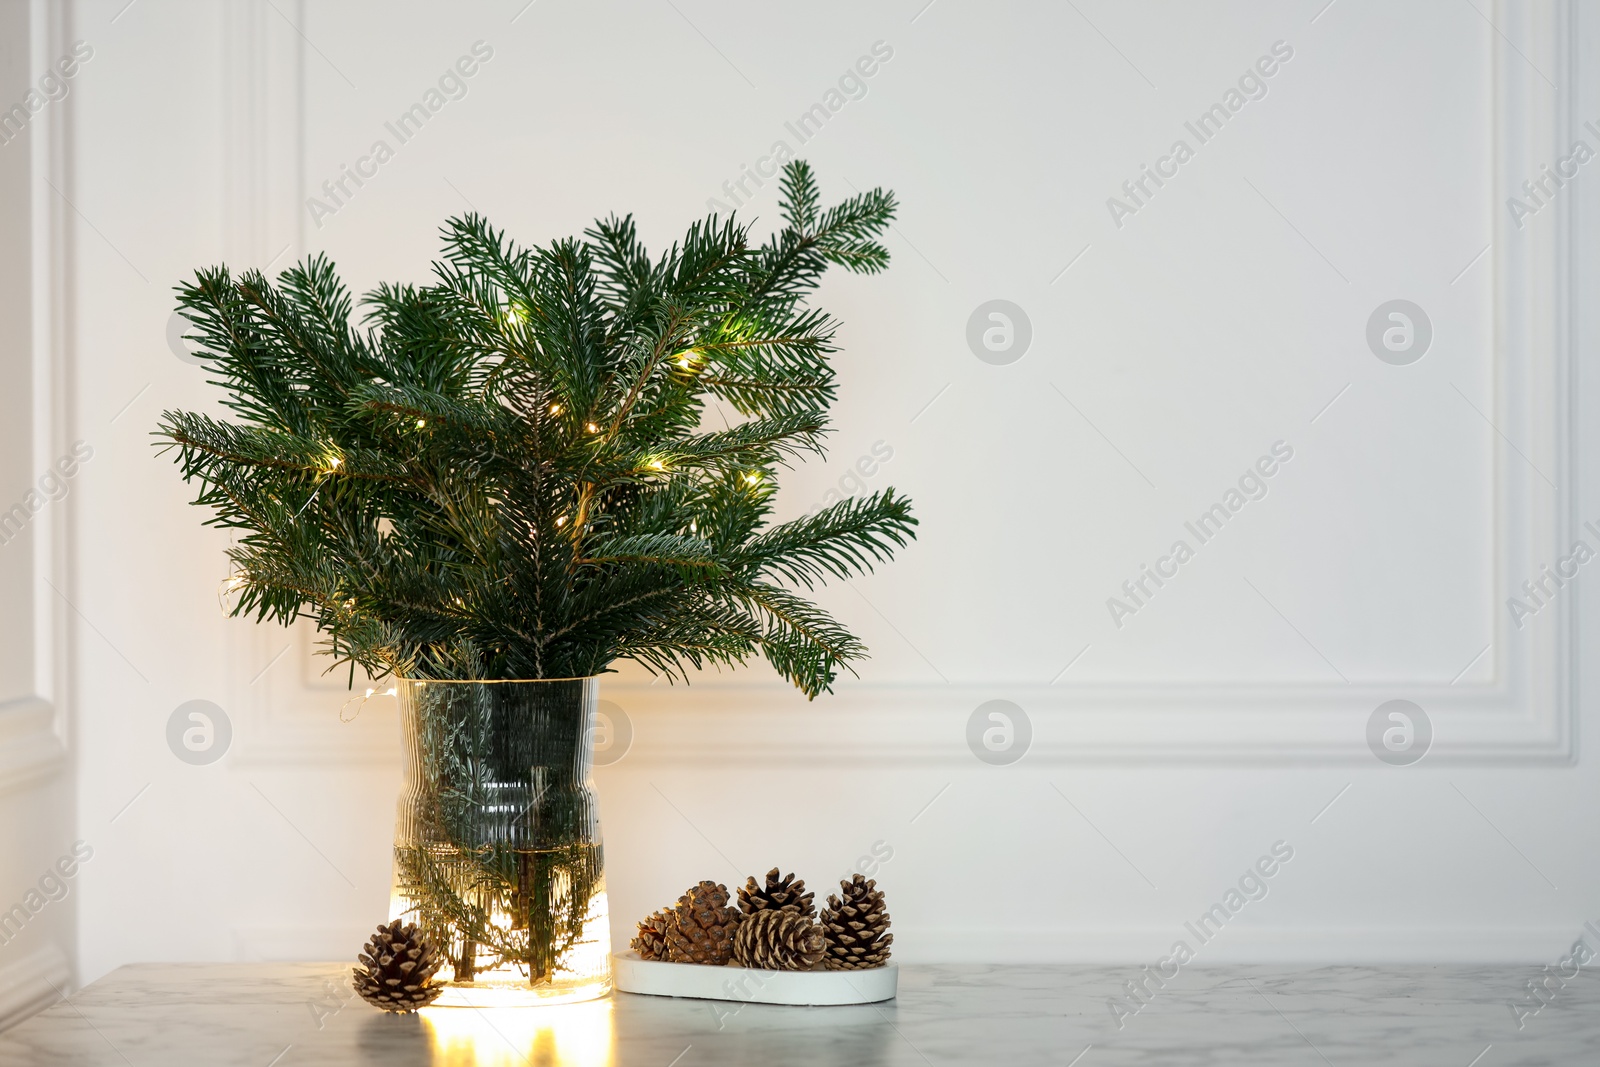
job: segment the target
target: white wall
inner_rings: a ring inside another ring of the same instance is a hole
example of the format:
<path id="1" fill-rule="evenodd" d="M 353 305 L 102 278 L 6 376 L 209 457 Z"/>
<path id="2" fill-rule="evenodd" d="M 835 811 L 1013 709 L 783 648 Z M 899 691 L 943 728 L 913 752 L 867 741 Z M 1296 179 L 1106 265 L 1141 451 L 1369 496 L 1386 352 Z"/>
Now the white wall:
<path id="1" fill-rule="evenodd" d="M 882 183 L 901 197 L 888 275 L 830 281 L 823 302 L 845 321 L 834 452 L 785 481 L 786 508 L 805 510 L 880 442 L 894 453 L 867 480 L 909 491 L 924 523 L 919 542 L 889 569 L 822 597 L 874 650 L 860 677 L 809 707 L 757 668 L 670 691 L 626 673 L 605 689 L 633 722 L 633 749 L 601 773 L 615 934 L 701 876 L 731 881 L 781 861 L 823 888 L 878 843 L 903 959 L 1153 959 L 1279 839 L 1296 857 L 1205 952 L 1209 958 L 1547 958 L 1593 913 L 1596 773 L 1577 745 L 1589 707 L 1593 591 L 1580 581 L 1518 631 L 1504 601 L 1583 533 L 1596 465 L 1578 428 L 1599 397 L 1573 369 L 1597 326 L 1573 301 L 1597 235 L 1573 228 L 1594 190 L 1580 181 L 1516 229 L 1504 198 L 1599 116 L 1593 30 L 1562 5 L 1494 7 L 1499 33 L 1463 4 L 1322 4 L 826 5 L 798 14 L 734 3 L 417 5 L 72 3 L 64 38 L 94 45 L 71 96 L 69 285 L 71 432 L 96 448 L 75 488 L 72 535 L 79 834 L 98 848 L 80 883 L 81 968 L 86 981 L 128 960 L 348 956 L 385 909 L 396 762 L 392 701 L 377 696 L 356 714 L 295 635 L 221 617 L 224 535 L 208 528 L 148 436 L 161 409 L 215 405 L 215 392 L 165 341 L 173 284 L 203 263 L 267 267 L 324 249 L 355 287 L 424 277 L 442 219 L 473 207 L 527 242 L 576 232 L 599 213 L 634 210 L 649 241 L 663 245 L 781 138 L 816 165 L 828 197 Z M 1121 628 L 1106 604 L 1279 439 L 1295 458 Z M 1106 202 L 1169 146 L 1279 40 L 1294 56 L 1142 208 L 1116 226 Z M 1367 750 L 1367 717 L 1391 698 L 1417 700 L 1435 725 L 1434 749 L 1417 766 L 1388 767 Z M 1368 315 L 1395 297 L 1426 308 L 1435 338 L 1420 363 L 1392 367 L 1367 348 Z M 164 739 L 174 708 L 199 698 L 223 707 L 234 733 L 227 756 L 206 767 L 179 762 Z M 984 765 L 966 747 L 968 715 L 993 698 L 1027 710 L 1033 747 L 1013 766 Z M 1026 309 L 1034 340 L 1015 364 L 980 362 L 963 336 L 974 308 L 999 297 Z M 385 129 L 479 40 L 494 54 L 409 144 Z M 802 149 L 787 127 L 880 40 L 890 57 Z M 382 138 L 396 155 L 326 218 L 306 201 Z M 773 219 L 771 183 L 743 210 Z"/>

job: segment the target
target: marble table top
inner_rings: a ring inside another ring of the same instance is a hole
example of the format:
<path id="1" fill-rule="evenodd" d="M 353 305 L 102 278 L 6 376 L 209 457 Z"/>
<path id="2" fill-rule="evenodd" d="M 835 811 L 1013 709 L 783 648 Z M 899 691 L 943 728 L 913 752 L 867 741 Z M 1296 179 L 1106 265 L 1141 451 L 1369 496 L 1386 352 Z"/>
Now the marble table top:
<path id="1" fill-rule="evenodd" d="M 902 967 L 899 998 L 881 1005 L 820 1008 L 743 1005 L 619 994 L 590 1004 L 507 1012 L 435 1009 L 417 1016 L 383 1015 L 352 996 L 344 964 L 149 964 L 124 967 L 0 1035 L 0 1067 L 307 1067 L 337 1064 L 470 1066 L 496 1064 L 668 1067 L 738 1067 L 985 1064 L 1084 1067 L 1142 1064 L 1340 1067 L 1389 1064 L 1487 1067 L 1600 1063 L 1600 984 L 1589 967 L 1563 985 L 1552 977 L 1537 1001 L 1524 983 L 1547 974 L 1532 966 L 1191 966 L 1161 989 L 1150 983 L 1137 1014 L 1123 984 L 1141 975 L 1137 967 L 931 965 Z M 1125 1014 L 1115 1015 L 1107 1002 L 1118 995 Z"/>

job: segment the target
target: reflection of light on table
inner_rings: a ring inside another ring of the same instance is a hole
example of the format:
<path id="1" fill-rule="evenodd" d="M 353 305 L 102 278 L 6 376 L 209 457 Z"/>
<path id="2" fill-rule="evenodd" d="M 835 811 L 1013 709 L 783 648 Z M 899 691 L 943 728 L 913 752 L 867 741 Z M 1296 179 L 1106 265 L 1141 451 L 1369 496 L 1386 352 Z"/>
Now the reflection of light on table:
<path id="1" fill-rule="evenodd" d="M 473 1009 L 429 1007 L 419 1013 L 429 1033 L 434 1067 L 525 1067 L 530 1063 L 555 1067 L 606 1067 L 611 1064 L 614 1037 L 611 999 L 583 1003 L 524 1008 Z"/>

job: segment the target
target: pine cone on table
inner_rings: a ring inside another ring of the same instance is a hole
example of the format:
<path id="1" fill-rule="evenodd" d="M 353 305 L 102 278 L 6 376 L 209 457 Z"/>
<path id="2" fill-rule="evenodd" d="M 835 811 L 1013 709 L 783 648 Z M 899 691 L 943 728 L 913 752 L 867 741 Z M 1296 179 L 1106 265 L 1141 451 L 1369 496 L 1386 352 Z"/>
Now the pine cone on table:
<path id="1" fill-rule="evenodd" d="M 744 917 L 735 936 L 733 954 L 735 963 L 741 966 L 769 970 L 802 971 L 815 969 L 825 958 L 826 944 L 823 930 L 808 917 L 786 910 L 763 910 Z"/>
<path id="2" fill-rule="evenodd" d="M 380 925 L 358 958 L 362 966 L 353 969 L 353 985 L 356 992 L 371 1004 L 386 1011 L 407 1013 L 429 1004 L 443 992 L 443 983 L 433 983 L 432 978 L 445 961 L 421 935 L 415 923 L 403 925 L 398 918 L 388 925 Z"/>
<path id="3" fill-rule="evenodd" d="M 779 878 L 780 868 L 774 867 L 767 873 L 764 886 L 759 886 L 753 876 L 748 878 L 746 886 L 738 890 L 739 905 L 746 917 L 765 910 L 781 910 L 807 917 L 815 916 L 814 894 L 805 891 L 805 882 L 791 874 Z"/>
<path id="4" fill-rule="evenodd" d="M 669 953 L 668 931 L 675 922 L 674 912 L 670 909 L 663 909 L 655 912 L 637 924 L 638 933 L 629 946 L 644 960 L 664 961 L 668 959 Z"/>
<path id="5" fill-rule="evenodd" d="M 893 935 L 886 932 L 891 922 L 881 893 L 874 882 L 857 873 L 851 880 L 841 881 L 841 896 L 831 894 L 819 920 L 824 929 L 827 942 L 827 970 L 849 970 L 881 967 L 889 961 Z"/>
<path id="6" fill-rule="evenodd" d="M 709 881 L 702 881 L 682 895 L 672 913 L 674 921 L 667 930 L 668 959 L 672 962 L 724 965 L 731 959 L 734 934 L 742 916 L 737 909 L 728 907 L 729 895 L 726 886 Z"/>

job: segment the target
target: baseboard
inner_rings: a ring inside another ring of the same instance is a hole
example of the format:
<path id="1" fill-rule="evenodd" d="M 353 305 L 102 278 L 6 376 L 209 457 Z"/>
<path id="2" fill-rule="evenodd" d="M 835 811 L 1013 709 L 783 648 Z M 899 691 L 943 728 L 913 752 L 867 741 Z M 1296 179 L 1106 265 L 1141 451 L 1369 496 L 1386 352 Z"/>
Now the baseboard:
<path id="1" fill-rule="evenodd" d="M 53 944 L 46 945 L 16 959 L 0 963 L 0 1031 L 13 1026 L 57 1001 L 62 994 L 70 991 L 71 967 L 64 953 Z"/>
<path id="2" fill-rule="evenodd" d="M 895 924 L 894 958 L 903 963 L 1141 964 L 1164 957 L 1180 939 L 1190 946 L 1196 964 L 1231 963 L 1384 963 L 1545 963 L 1561 957 L 1578 937 L 1586 935 L 1580 922 L 1569 927 L 1507 928 L 1225 928 L 1203 943 L 1183 926 L 1137 930 L 920 930 Z M 1600 948 L 1591 933 L 1590 947 Z"/>
<path id="3" fill-rule="evenodd" d="M 1203 943 L 1180 923 L 1172 927 L 1133 929 L 959 930 L 918 928 L 895 922 L 894 959 L 901 963 L 1056 964 L 1140 965 L 1167 955 L 1179 939 L 1189 944 L 1196 964 L 1233 963 L 1335 964 L 1522 963 L 1537 965 L 1560 958 L 1579 936 L 1588 936 L 1591 947 L 1600 949 L 1600 938 L 1584 932 L 1581 924 L 1519 928 L 1313 928 L 1225 927 Z M 233 929 L 234 960 L 285 961 L 341 959 L 370 929 L 289 926 Z M 631 931 L 613 923 L 614 948 L 623 947 Z"/>

